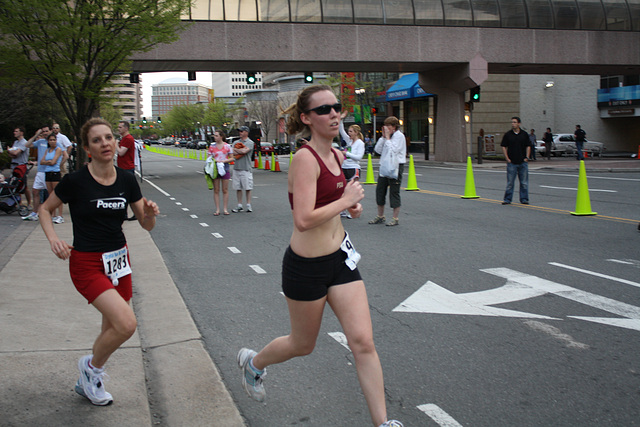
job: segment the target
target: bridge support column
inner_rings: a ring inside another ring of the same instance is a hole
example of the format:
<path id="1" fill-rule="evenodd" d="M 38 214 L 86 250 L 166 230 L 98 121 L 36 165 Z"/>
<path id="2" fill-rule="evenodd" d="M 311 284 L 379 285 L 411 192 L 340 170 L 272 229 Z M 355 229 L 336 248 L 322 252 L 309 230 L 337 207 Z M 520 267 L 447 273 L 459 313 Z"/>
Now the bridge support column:
<path id="1" fill-rule="evenodd" d="M 488 76 L 488 64 L 478 53 L 472 60 L 465 64 L 457 64 L 425 72 L 419 73 L 419 84 L 427 93 L 433 93 L 437 95 L 435 118 L 435 138 L 434 159 L 440 161 L 465 162 L 468 154 L 467 149 L 464 114 L 465 91 L 484 82 Z"/>

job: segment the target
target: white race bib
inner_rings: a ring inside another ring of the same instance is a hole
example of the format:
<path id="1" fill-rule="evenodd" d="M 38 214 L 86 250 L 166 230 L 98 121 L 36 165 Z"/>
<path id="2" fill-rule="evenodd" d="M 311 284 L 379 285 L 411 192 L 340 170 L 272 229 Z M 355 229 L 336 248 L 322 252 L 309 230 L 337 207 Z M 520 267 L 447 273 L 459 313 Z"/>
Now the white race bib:
<path id="1" fill-rule="evenodd" d="M 127 246 L 115 251 L 104 253 L 102 257 L 105 273 L 112 281 L 115 287 L 118 285 L 118 279 L 132 273 L 127 256 Z"/>
<path id="2" fill-rule="evenodd" d="M 361 259 L 361 255 L 356 251 L 354 246 L 350 240 L 347 232 L 345 232 L 345 237 L 340 246 L 341 250 L 347 254 L 347 258 L 344 263 L 352 270 L 355 270 L 360 259 Z"/>

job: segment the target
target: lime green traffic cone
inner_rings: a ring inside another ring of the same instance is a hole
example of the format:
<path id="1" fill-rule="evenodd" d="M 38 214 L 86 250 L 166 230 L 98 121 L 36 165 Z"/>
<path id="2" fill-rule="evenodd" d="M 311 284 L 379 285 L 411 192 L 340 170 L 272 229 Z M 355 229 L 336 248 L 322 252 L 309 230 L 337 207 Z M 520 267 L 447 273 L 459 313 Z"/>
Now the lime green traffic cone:
<path id="1" fill-rule="evenodd" d="M 464 194 L 461 198 L 467 199 L 480 198 L 476 194 L 475 182 L 473 174 L 472 161 L 469 155 L 467 162 L 467 168 L 465 184 L 465 190 Z"/>
<path id="2" fill-rule="evenodd" d="M 417 191 L 421 190 L 417 187 L 417 184 L 415 168 L 414 164 L 413 155 L 410 155 L 409 169 L 409 173 L 408 177 L 407 186 L 405 189 L 407 191 Z"/>
<path id="3" fill-rule="evenodd" d="M 375 178 L 374 177 L 374 173 L 372 163 L 371 154 L 368 154 L 368 160 L 367 167 L 366 180 L 363 184 L 376 184 Z"/>
<path id="4" fill-rule="evenodd" d="M 597 212 L 592 212 L 591 208 L 586 171 L 584 160 L 580 160 L 579 175 L 576 203 L 575 212 L 571 212 L 572 215 L 583 216 L 593 215 L 597 215 Z"/>

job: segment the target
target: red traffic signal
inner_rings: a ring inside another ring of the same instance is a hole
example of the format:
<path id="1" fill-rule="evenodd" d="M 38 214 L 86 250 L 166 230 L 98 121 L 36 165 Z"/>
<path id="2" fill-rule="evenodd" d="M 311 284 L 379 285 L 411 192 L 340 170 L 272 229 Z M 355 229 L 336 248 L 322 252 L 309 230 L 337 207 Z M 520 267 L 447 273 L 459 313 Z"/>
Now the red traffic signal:
<path id="1" fill-rule="evenodd" d="M 371 112 L 373 115 L 377 115 L 377 108 L 373 107 L 372 109 L 371 107 Z"/>

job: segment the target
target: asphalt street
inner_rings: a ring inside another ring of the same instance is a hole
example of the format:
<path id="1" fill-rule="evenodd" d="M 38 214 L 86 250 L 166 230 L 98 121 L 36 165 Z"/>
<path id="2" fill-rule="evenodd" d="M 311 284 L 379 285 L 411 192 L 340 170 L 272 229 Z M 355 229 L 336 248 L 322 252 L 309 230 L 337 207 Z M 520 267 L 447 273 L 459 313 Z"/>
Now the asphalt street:
<path id="1" fill-rule="evenodd" d="M 598 169 L 596 160 L 586 163 L 591 205 L 597 216 L 574 216 L 578 178 L 576 170 L 550 169 L 541 161 L 531 164 L 530 205 L 513 204 L 501 206 L 506 178 L 503 167 L 473 168 L 478 199 L 463 199 L 466 166 L 416 162 L 417 191 L 403 192 L 399 227 L 366 224 L 375 214 L 374 185 L 365 185 L 364 218 L 343 221 L 362 257 L 359 267 L 367 286 L 376 344 L 383 365 L 389 416 L 403 421 L 406 426 L 640 426 L 640 368 L 638 361 L 640 322 L 640 274 L 638 173 L 613 173 Z M 280 287 L 280 265 L 292 228 L 286 187 L 288 158 L 281 158 L 282 173 L 254 170 L 254 212 L 214 217 L 213 192 L 208 190 L 202 172 L 203 162 L 144 152 L 142 193 L 159 204 L 161 215 L 151 235 L 202 336 L 208 350 L 247 425 L 370 426 L 368 411 L 358 384 L 353 358 L 341 334 L 341 327 L 328 307 L 314 354 L 268 368 L 266 404 L 254 403 L 242 390 L 235 355 L 242 346 L 258 349 L 289 330 L 287 309 Z M 229 209 L 235 206 L 235 193 L 230 191 Z M 32 230 L 33 224 L 10 224 Z"/>
<path id="2" fill-rule="evenodd" d="M 517 426 L 566 425 L 640 425 L 640 368 L 637 357 L 640 328 L 639 254 L 637 225 L 640 209 L 637 173 L 600 173 L 589 175 L 590 201 L 597 216 L 574 217 L 578 173 L 542 169 L 540 160 L 531 167 L 531 205 L 514 204 L 501 206 L 505 182 L 504 169 L 475 169 L 474 176 L 479 199 L 463 200 L 466 167 L 459 165 L 416 165 L 416 177 L 420 191 L 404 192 L 399 227 L 371 226 L 366 221 L 375 215 L 374 185 L 366 186 L 363 219 L 343 220 L 363 258 L 359 265 L 367 286 L 377 348 L 383 364 L 389 415 L 409 425 Z M 259 348 L 289 329 L 285 300 L 280 292 L 280 263 L 292 228 L 286 188 L 288 158 L 281 158 L 282 174 L 255 170 L 254 212 L 215 217 L 212 197 L 201 172 L 203 162 L 145 153 L 145 195 L 157 201 L 163 214 L 152 235 L 242 415 L 250 426 L 294 425 L 369 425 L 366 406 L 358 385 L 352 357 L 341 336 L 341 327 L 328 307 L 314 354 L 268 368 L 266 404 L 253 403 L 242 391 L 234 355 L 241 346 Z M 229 209 L 235 205 L 235 193 L 230 191 Z"/>

